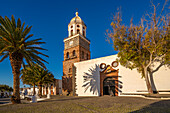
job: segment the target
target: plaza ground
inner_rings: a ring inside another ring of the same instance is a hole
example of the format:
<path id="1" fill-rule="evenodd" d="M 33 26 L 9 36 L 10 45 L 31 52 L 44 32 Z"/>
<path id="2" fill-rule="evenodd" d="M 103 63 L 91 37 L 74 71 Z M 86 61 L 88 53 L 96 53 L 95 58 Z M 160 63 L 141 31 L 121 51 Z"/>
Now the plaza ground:
<path id="1" fill-rule="evenodd" d="M 130 112 L 139 113 L 137 112 L 146 113 L 144 112 L 165 113 L 170 112 L 170 100 L 154 99 L 148 99 L 137 97 L 112 97 L 108 96 L 98 97 L 78 97 L 58 96 L 52 96 L 52 98 L 47 100 L 41 101 L 37 103 L 27 103 L 24 101 L 22 101 L 22 104 L 8 105 L 0 106 L 0 113 L 31 113 L 51 113 L 100 113 L 125 113 Z"/>

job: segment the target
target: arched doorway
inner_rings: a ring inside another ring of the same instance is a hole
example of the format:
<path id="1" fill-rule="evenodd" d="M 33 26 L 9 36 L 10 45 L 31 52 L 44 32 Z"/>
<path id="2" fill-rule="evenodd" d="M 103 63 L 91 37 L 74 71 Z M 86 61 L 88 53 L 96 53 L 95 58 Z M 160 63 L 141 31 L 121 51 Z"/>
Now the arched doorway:
<path id="1" fill-rule="evenodd" d="M 102 69 L 102 71 L 100 73 L 100 96 L 107 95 L 111 95 L 118 96 L 118 70 L 120 69 L 113 69 L 118 66 L 118 62 L 117 61 L 113 61 L 111 66 L 109 65 L 104 64 L 106 63 L 101 63 L 100 65 L 100 69 Z"/>
<path id="2" fill-rule="evenodd" d="M 110 95 L 115 96 L 115 91 L 116 93 L 115 86 L 115 81 L 113 77 L 108 77 L 104 79 L 103 84 L 103 95 Z"/>

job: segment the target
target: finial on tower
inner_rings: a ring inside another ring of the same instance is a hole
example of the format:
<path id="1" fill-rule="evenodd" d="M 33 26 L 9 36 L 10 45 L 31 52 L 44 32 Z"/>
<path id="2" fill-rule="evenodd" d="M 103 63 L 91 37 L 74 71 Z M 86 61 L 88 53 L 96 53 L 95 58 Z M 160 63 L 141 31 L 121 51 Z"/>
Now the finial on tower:
<path id="1" fill-rule="evenodd" d="M 78 16 L 78 8 L 76 8 L 76 16 Z"/>

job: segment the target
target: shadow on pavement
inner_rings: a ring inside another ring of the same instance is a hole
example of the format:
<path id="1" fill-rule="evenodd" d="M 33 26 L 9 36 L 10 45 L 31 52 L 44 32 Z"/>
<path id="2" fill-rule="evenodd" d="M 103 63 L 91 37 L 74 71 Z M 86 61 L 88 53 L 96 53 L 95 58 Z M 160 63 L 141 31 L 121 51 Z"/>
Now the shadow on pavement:
<path id="1" fill-rule="evenodd" d="M 157 102 L 156 102 L 144 107 L 141 109 L 131 112 L 132 113 L 147 113 L 145 112 L 152 113 L 170 113 L 170 100 L 162 100 Z"/>

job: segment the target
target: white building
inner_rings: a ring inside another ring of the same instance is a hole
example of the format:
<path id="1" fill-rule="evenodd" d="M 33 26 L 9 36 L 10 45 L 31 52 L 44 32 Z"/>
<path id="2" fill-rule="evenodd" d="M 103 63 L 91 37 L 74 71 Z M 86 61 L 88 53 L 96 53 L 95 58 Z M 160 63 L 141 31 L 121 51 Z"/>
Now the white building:
<path id="1" fill-rule="evenodd" d="M 42 90 L 42 95 L 48 95 L 46 94 L 55 95 L 61 95 L 62 93 L 62 80 L 57 79 L 56 78 L 54 82 L 49 84 L 43 85 Z M 23 90 L 21 91 L 23 95 L 25 92 L 25 90 L 27 90 L 26 93 L 27 91 L 26 95 L 33 95 L 33 87 L 29 88 L 30 87 L 26 88 L 20 88 Z M 35 87 L 35 95 L 38 95 L 39 93 L 39 87 Z"/>
<path id="2" fill-rule="evenodd" d="M 8 97 L 12 95 L 12 92 L 10 91 L 4 91 L 0 90 L 0 97 Z"/>
<path id="3" fill-rule="evenodd" d="M 46 94 L 55 95 L 61 95 L 62 93 L 62 80 L 56 79 L 55 79 L 54 83 L 43 85 L 42 90 L 42 95 L 48 95 Z"/>
<path id="4" fill-rule="evenodd" d="M 138 70 L 135 69 L 131 70 L 122 66 L 116 61 L 117 55 L 111 55 L 113 56 L 109 56 L 90 60 L 74 63 L 74 72 L 73 76 L 75 83 L 73 91 L 75 91 L 75 95 L 80 96 L 93 96 L 112 95 L 119 96 L 123 95 L 132 94 L 139 94 L 148 93 L 147 90 L 146 83 L 144 78 L 141 78 L 141 74 L 136 71 Z M 169 83 L 170 77 L 170 69 L 165 67 L 166 66 L 162 66 L 158 71 L 154 73 L 154 77 L 153 78 L 156 88 L 159 93 L 169 93 L 170 91 L 170 81 Z"/>

